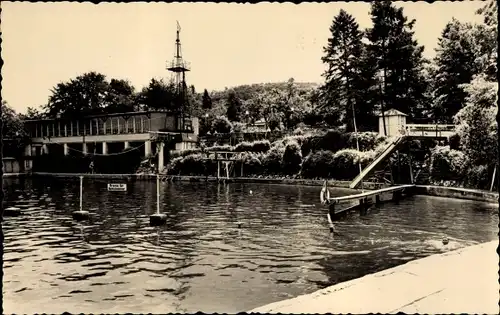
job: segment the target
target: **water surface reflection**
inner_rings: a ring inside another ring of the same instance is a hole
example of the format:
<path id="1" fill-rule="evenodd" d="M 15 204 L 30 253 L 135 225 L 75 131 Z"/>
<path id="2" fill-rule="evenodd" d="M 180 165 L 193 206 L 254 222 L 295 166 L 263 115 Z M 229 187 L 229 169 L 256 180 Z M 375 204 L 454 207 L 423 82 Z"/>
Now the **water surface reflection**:
<path id="1" fill-rule="evenodd" d="M 355 215 L 338 222 L 336 235 L 330 237 L 324 208 L 319 204 L 318 187 L 247 184 L 220 185 L 201 183 L 163 183 L 161 190 L 161 210 L 168 214 L 167 224 L 160 228 L 149 227 L 149 215 L 156 210 L 156 189 L 154 181 L 129 183 L 129 192 L 106 192 L 106 181 L 85 180 L 83 207 L 91 211 L 92 218 L 84 224 L 73 222 L 71 212 L 79 207 L 78 180 L 39 179 L 34 180 L 6 180 L 8 204 L 20 205 L 28 215 L 5 220 L 4 291 L 4 308 L 6 313 L 52 313 L 68 311 L 89 313 L 196 312 L 235 312 L 248 310 L 264 304 L 315 291 L 320 288 L 394 266 L 410 260 L 480 242 L 496 239 L 498 219 L 494 205 L 449 199 L 418 196 L 393 204 L 383 204 L 363 218 Z M 348 190 L 334 190 L 333 195 L 348 194 Z M 451 242 L 445 246 L 440 242 L 445 235 Z M 242 228 L 238 230 L 236 222 L 242 222 Z"/>

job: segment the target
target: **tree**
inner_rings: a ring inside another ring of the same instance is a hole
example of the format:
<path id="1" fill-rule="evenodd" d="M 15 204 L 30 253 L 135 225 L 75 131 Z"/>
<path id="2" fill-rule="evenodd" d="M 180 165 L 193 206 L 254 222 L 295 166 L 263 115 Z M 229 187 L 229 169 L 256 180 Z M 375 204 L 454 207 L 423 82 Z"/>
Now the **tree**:
<path id="1" fill-rule="evenodd" d="M 498 36 L 498 3 L 493 0 L 489 0 L 486 5 L 475 13 L 483 16 L 483 24 L 477 25 L 474 29 L 473 39 L 475 40 L 475 46 L 477 49 L 477 57 L 476 62 L 479 64 L 480 72 L 486 74 L 486 79 L 490 81 L 497 81 Z"/>
<path id="2" fill-rule="evenodd" d="M 208 89 L 205 89 L 203 94 L 202 101 L 202 108 L 206 110 L 211 109 L 212 107 L 212 100 L 207 90 Z"/>
<path id="3" fill-rule="evenodd" d="M 388 1 L 377 1 L 372 3 L 370 13 L 372 17 L 373 27 L 367 30 L 366 34 L 369 41 L 368 48 L 370 59 L 374 61 L 381 76 L 383 89 L 382 98 L 382 111 L 392 108 L 399 110 L 414 118 L 420 118 L 428 103 L 426 97 L 427 87 L 423 75 L 424 66 L 426 62 L 422 55 L 424 47 L 418 45 L 417 41 L 413 39 L 414 32 L 412 31 L 415 20 L 410 21 L 404 16 L 402 8 L 397 8 Z"/>
<path id="4" fill-rule="evenodd" d="M 106 94 L 105 101 L 107 105 L 105 111 L 109 113 L 129 112 L 134 111 L 135 103 L 135 89 L 128 80 L 111 79 L 109 83 L 108 90 Z"/>
<path id="5" fill-rule="evenodd" d="M 457 125 L 457 133 L 460 137 L 462 149 L 473 166 L 484 165 L 493 165 L 497 162 L 498 142 L 498 126 L 495 120 L 498 110 L 497 102 L 498 100 L 498 82 L 487 81 L 487 75 L 483 74 L 475 77 L 470 84 L 464 84 L 463 88 L 467 94 L 466 101 L 466 106 L 459 111 L 454 118 Z"/>
<path id="6" fill-rule="evenodd" d="M 175 85 L 171 82 L 167 83 L 162 79 L 158 80 L 153 78 L 147 87 L 144 87 L 137 97 L 138 102 L 146 107 L 146 109 L 153 110 L 174 110 L 178 109 L 176 97 L 176 92 Z"/>
<path id="7" fill-rule="evenodd" d="M 234 92 L 230 92 L 228 96 L 227 103 L 226 102 L 227 108 L 227 118 L 231 121 L 238 121 L 238 123 L 241 119 L 242 104 L 240 99 L 238 97 Z"/>
<path id="8" fill-rule="evenodd" d="M 24 147 L 25 142 L 28 140 L 28 136 L 26 132 L 20 115 L 16 113 L 14 109 L 8 105 L 8 103 L 4 100 L 2 100 L 1 105 L 2 134 L 3 145 L 4 156 L 16 156 L 21 154 Z"/>
<path id="9" fill-rule="evenodd" d="M 444 29 L 440 38 L 434 61 L 434 66 L 431 71 L 433 84 L 433 99 L 434 97 L 432 116 L 436 122 L 449 123 L 453 121 L 453 116 L 464 106 L 465 102 L 466 94 L 462 87 L 462 84 L 469 83 L 474 75 L 478 72 L 478 68 L 476 64 L 472 34 L 472 25 L 462 23 L 454 18 Z"/>
<path id="10" fill-rule="evenodd" d="M 185 97 L 185 105 L 184 109 L 186 114 L 191 115 L 197 117 L 201 116 L 203 114 L 202 105 L 202 96 L 196 92 L 194 85 L 191 85 L 186 91 L 187 95 Z"/>
<path id="11" fill-rule="evenodd" d="M 353 115 L 354 111 L 359 113 L 364 110 L 363 105 L 365 105 L 358 97 L 361 91 L 358 88 L 362 81 L 361 57 L 363 53 L 362 33 L 359 29 L 359 26 L 352 15 L 341 9 L 339 13 L 334 19 L 330 28 L 331 36 L 328 40 L 328 44 L 324 49 L 325 56 L 321 60 L 329 67 L 323 75 L 325 78 L 325 83 L 322 87 L 323 97 L 323 104 L 329 107 L 331 114 L 338 115 L 338 121 L 346 125 L 349 130 L 354 130 Z"/>
<path id="12" fill-rule="evenodd" d="M 22 119 L 33 119 L 31 120 L 39 119 L 43 119 L 45 115 L 36 108 L 32 107 L 28 107 L 25 115 L 20 115 Z M 41 108 L 44 106 L 38 106 Z"/>
<path id="13" fill-rule="evenodd" d="M 108 83 L 104 74 L 93 72 L 89 72 L 70 80 L 69 82 L 62 82 L 58 84 L 51 90 L 52 94 L 49 98 L 48 104 L 44 107 L 48 117 L 79 117 L 83 115 L 102 113 L 105 103 L 105 99 L 108 89 Z"/>

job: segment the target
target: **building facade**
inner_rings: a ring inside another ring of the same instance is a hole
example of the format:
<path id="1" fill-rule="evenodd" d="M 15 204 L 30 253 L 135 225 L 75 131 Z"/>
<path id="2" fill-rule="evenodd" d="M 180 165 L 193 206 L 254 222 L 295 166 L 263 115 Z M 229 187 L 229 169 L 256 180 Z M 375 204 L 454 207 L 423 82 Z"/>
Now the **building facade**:
<path id="1" fill-rule="evenodd" d="M 172 151 L 180 151 L 195 148 L 198 140 L 199 126 L 198 118 L 182 116 L 167 112 L 159 111 L 144 111 L 91 116 L 74 119 L 65 119 L 61 118 L 37 120 L 25 120 L 25 127 L 30 136 L 31 140 L 25 149 L 25 157 L 48 154 L 51 149 L 62 150 L 63 155 L 68 155 L 73 151 L 83 154 L 95 153 L 105 155 L 114 153 L 134 147 L 143 147 L 143 157 L 149 157 L 154 153 L 158 155 L 158 169 L 163 169 L 163 159 L 165 146 Z"/>

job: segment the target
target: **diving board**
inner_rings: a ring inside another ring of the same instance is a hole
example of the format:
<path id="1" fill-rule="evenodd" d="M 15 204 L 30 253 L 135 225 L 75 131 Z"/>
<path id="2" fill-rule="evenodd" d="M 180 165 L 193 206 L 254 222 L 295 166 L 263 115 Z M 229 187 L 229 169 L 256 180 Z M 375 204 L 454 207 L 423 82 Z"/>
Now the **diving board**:
<path id="1" fill-rule="evenodd" d="M 416 186 L 414 185 L 400 185 L 398 186 L 393 186 L 380 189 L 377 190 L 369 191 L 357 194 L 349 195 L 338 197 L 332 197 L 328 199 L 328 200 L 330 204 L 334 204 L 346 201 L 361 200 L 372 196 L 376 196 L 385 193 L 393 193 L 403 191 L 406 189 L 410 189 Z"/>
<path id="2" fill-rule="evenodd" d="M 333 221 L 338 219 L 352 211 L 359 210 L 361 215 L 364 215 L 373 204 L 378 204 L 382 202 L 381 195 L 386 194 L 392 194 L 391 200 L 395 201 L 400 200 L 403 194 L 408 195 L 412 195 L 415 185 L 405 185 L 393 186 L 371 191 L 364 192 L 356 194 L 337 197 L 330 197 L 326 182 L 321 192 L 320 197 L 322 203 L 328 206 L 328 212 L 327 216 L 330 227 L 330 231 L 333 232 L 334 228 Z M 347 207 L 338 209 L 337 205 L 342 203 L 347 204 Z"/>
<path id="3" fill-rule="evenodd" d="M 373 171 L 376 166 L 392 153 L 396 150 L 397 146 L 401 143 L 404 138 L 404 136 L 398 136 L 397 138 L 390 143 L 382 153 L 378 155 L 376 159 L 371 163 L 353 180 L 349 186 L 349 188 L 353 189 L 356 188 L 363 179 L 372 171 Z"/>

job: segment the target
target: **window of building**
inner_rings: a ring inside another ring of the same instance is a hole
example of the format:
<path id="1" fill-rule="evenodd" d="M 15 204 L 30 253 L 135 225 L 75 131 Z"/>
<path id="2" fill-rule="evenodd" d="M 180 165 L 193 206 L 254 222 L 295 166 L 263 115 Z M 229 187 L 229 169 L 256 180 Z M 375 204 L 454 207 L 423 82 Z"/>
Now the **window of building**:
<path id="1" fill-rule="evenodd" d="M 150 131 L 150 125 L 149 127 L 150 121 L 151 120 L 146 117 L 142 117 L 143 121 L 143 131 L 141 132 L 146 133 Z"/>
<path id="2" fill-rule="evenodd" d="M 118 134 L 118 120 L 116 118 L 112 118 L 110 119 L 112 123 L 112 134 Z"/>
<path id="3" fill-rule="evenodd" d="M 128 118 L 130 119 L 126 120 L 127 128 L 127 132 L 129 133 L 133 133 L 134 131 L 133 132 L 134 126 L 134 122 L 132 118 Z"/>
<path id="4" fill-rule="evenodd" d="M 135 120 L 135 133 L 142 133 L 142 128 L 141 130 L 142 122 L 142 118 L 141 116 L 137 116 L 133 119 Z"/>
<path id="5" fill-rule="evenodd" d="M 104 122 L 105 126 L 106 134 L 112 134 L 112 120 L 110 119 L 108 119 Z"/>
<path id="6" fill-rule="evenodd" d="M 79 125 L 78 121 L 72 123 L 72 136 L 78 136 L 79 134 Z"/>

